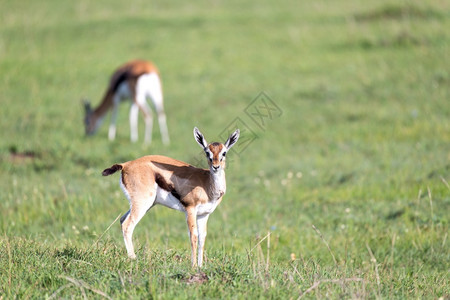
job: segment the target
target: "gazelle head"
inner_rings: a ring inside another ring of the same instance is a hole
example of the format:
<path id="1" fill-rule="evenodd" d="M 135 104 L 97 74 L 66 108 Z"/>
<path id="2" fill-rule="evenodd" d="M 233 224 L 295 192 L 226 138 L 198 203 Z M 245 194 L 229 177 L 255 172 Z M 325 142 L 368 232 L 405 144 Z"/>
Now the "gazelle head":
<path id="1" fill-rule="evenodd" d="M 86 100 L 84 100 L 83 105 L 84 103 L 85 113 L 84 123 L 85 125 L 85 131 L 86 135 L 93 135 L 96 131 L 98 127 L 97 121 L 95 120 L 92 108 L 90 102 Z"/>
<path id="2" fill-rule="evenodd" d="M 197 142 L 203 149 L 206 155 L 211 173 L 216 173 L 225 168 L 225 164 L 226 154 L 231 147 L 238 141 L 240 133 L 239 129 L 238 129 L 232 133 L 224 144 L 215 142 L 208 144 L 202 133 L 201 133 L 196 126 L 194 129 L 194 136 Z"/>

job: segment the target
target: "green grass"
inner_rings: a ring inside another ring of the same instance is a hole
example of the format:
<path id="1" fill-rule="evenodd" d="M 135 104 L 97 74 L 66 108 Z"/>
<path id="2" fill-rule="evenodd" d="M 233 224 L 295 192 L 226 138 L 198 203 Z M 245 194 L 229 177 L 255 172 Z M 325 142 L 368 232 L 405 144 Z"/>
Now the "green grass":
<path id="1" fill-rule="evenodd" d="M 0 169 L 0 299 L 21 298 L 233 298 L 325 298 L 444 299 L 450 297 L 448 235 L 450 208 L 450 33 L 450 4 L 442 1 L 325 1 L 170 2 L 124 1 L 0 1 Z M 228 192 L 209 220 L 205 265 L 201 270 L 192 270 L 184 215 L 159 206 L 151 210 L 137 226 L 134 236 L 138 260 L 128 260 L 117 220 L 129 207 L 118 185 L 118 176 L 103 178 L 100 172 L 109 165 L 149 154 L 162 154 L 193 163 L 203 159 L 191 131 L 197 125 L 209 141 L 220 140 L 220 135 L 235 119 L 245 132 L 238 152 L 229 153 L 227 170 Z M 128 106 L 124 104 L 119 113 L 117 140 L 107 141 L 107 123 L 94 138 L 84 138 L 82 98 L 88 98 L 97 105 L 114 68 L 133 57 L 153 60 L 161 70 L 171 145 L 163 147 L 156 123 L 151 147 L 144 146 L 142 119 L 138 144 L 129 143 Z M 260 128 L 245 110 L 263 90 L 280 110 Z M 244 150 L 252 132 L 257 137 Z"/>

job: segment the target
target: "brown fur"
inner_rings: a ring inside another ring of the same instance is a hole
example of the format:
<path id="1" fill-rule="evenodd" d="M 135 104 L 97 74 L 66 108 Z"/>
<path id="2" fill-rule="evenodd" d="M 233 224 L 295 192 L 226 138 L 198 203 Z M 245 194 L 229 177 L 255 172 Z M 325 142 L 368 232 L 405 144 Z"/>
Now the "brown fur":
<path id="1" fill-rule="evenodd" d="M 210 171 L 192 166 L 188 164 L 168 157 L 156 155 L 146 156 L 121 164 L 123 166 L 122 173 L 123 183 L 129 192 L 131 197 L 136 193 L 140 193 L 142 188 L 147 190 L 155 182 L 162 188 L 167 191 L 172 193 L 174 190 L 180 199 L 181 203 L 186 207 L 195 205 L 199 203 L 206 203 L 214 192 L 209 188 L 204 188 L 202 183 L 208 181 L 210 175 Z M 182 186 L 176 191 L 174 186 Z M 189 181 L 189 184 L 182 183 Z"/>
<path id="2" fill-rule="evenodd" d="M 215 142 L 213 143 L 211 143 L 208 147 L 210 151 L 214 154 L 213 157 L 212 164 L 216 166 L 220 164 L 223 166 L 221 167 L 225 167 L 225 166 L 224 162 L 222 165 L 221 163 L 219 155 L 218 155 L 223 148 L 223 144 Z"/>

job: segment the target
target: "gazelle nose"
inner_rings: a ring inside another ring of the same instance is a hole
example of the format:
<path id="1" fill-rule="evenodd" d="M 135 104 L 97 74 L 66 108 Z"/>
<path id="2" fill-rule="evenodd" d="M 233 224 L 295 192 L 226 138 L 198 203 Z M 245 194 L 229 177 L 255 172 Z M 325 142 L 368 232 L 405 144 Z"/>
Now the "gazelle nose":
<path id="1" fill-rule="evenodd" d="M 216 171 L 218 170 L 220 166 L 214 166 L 213 164 L 212 168 Z"/>

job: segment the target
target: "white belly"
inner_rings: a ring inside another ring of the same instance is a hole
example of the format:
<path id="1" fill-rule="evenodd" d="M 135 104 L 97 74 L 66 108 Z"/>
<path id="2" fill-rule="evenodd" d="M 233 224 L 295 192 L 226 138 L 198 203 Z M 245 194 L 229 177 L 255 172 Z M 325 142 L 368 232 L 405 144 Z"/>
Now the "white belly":
<path id="1" fill-rule="evenodd" d="M 180 201 L 170 193 L 163 189 L 158 186 L 157 185 L 156 192 L 156 199 L 155 204 L 160 204 L 167 207 L 180 211 L 184 212 L 186 211 L 184 207 Z"/>
<path id="2" fill-rule="evenodd" d="M 130 90 L 129 86 L 126 81 L 122 82 L 121 82 L 117 88 L 115 95 L 117 103 L 118 102 L 122 101 L 120 100 L 131 99 L 132 94 Z"/>

